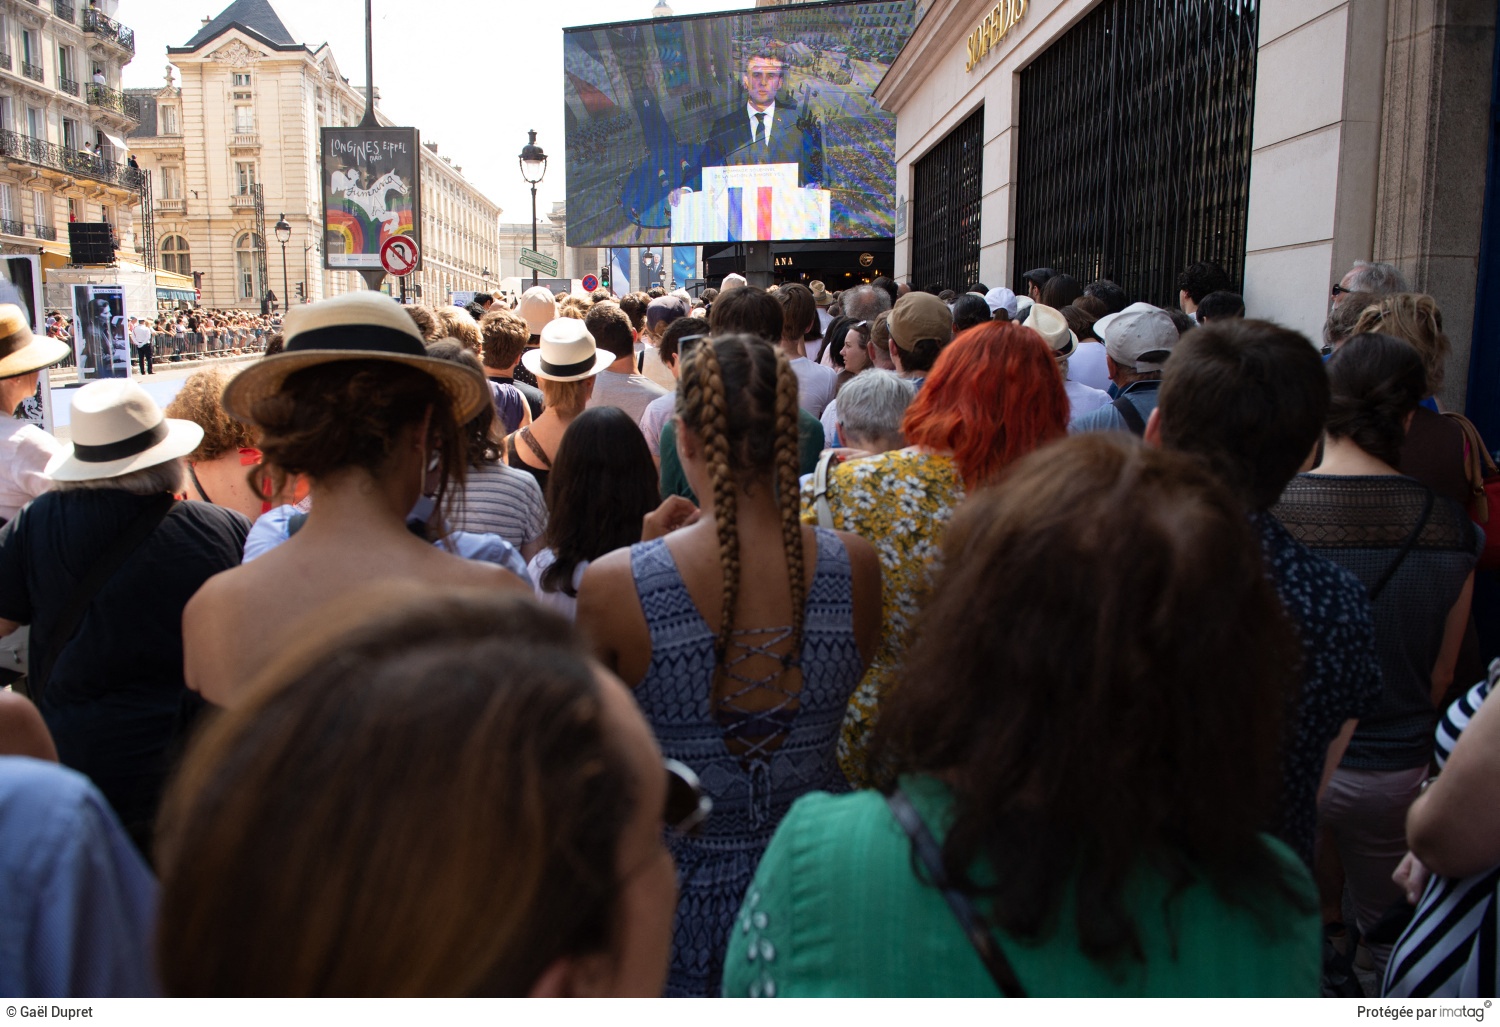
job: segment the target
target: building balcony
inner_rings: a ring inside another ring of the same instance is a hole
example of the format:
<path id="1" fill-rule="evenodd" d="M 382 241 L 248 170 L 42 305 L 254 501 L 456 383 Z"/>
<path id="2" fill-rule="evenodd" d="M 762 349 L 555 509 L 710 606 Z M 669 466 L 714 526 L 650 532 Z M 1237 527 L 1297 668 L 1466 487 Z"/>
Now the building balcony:
<path id="1" fill-rule="evenodd" d="M 23 60 L 21 63 L 20 68 L 23 75 L 37 82 L 41 83 L 45 81 L 44 68 L 40 65 L 35 65 Z"/>
<path id="2" fill-rule="evenodd" d="M 235 132 L 232 137 L 231 145 L 235 147 L 259 147 L 258 134 L 254 132 Z"/>
<path id="3" fill-rule="evenodd" d="M 80 85 L 77 80 L 59 74 L 58 83 L 59 90 L 70 95 L 75 96 L 79 96 Z"/>
<path id="4" fill-rule="evenodd" d="M 0 232 L 7 235 L 22 236 L 24 235 L 25 226 L 23 222 L 0 217 Z"/>
<path id="5" fill-rule="evenodd" d="M 88 86 L 88 104 L 120 115 L 138 123 L 141 119 L 140 100 L 121 91 L 113 89 L 105 85 L 95 83 Z"/>
<path id="6" fill-rule="evenodd" d="M 87 179 L 139 192 L 145 181 L 144 171 L 88 153 L 82 152 L 8 130 L 0 129 L 0 157 L 48 168 L 73 176 Z"/>
<path id="7" fill-rule="evenodd" d="M 74 24 L 76 12 L 75 7 L 64 0 L 53 0 L 53 9 L 56 16 L 70 24 Z"/>
<path id="8" fill-rule="evenodd" d="M 83 32 L 94 34 L 113 43 L 132 55 L 135 53 L 135 41 L 133 31 L 101 13 L 96 8 L 88 7 L 83 11 Z"/>
<path id="9" fill-rule="evenodd" d="M 185 198 L 165 198 L 156 200 L 156 212 L 160 214 L 185 214 L 186 208 Z"/>
<path id="10" fill-rule="evenodd" d="M 45 225 L 33 225 L 33 233 L 37 238 L 49 241 L 56 241 L 57 237 L 57 232 L 54 227 Z"/>
<path id="11" fill-rule="evenodd" d="M 12 59 L 10 55 L 7 53 L 0 52 L 0 69 L 7 71 L 11 71 L 13 67 Z"/>
<path id="12" fill-rule="evenodd" d="M 231 207 L 235 209 L 253 209 L 255 205 L 255 197 L 251 192 L 233 194 L 230 199 Z"/>

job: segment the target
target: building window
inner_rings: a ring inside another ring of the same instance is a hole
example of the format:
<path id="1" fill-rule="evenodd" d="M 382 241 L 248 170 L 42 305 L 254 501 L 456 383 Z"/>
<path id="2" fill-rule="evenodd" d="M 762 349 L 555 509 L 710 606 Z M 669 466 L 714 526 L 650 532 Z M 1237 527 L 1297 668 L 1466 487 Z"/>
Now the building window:
<path id="1" fill-rule="evenodd" d="M 178 119 L 178 111 L 176 105 L 161 105 L 159 109 L 160 115 L 160 121 L 159 130 L 162 135 L 174 136 L 179 134 Z"/>
<path id="2" fill-rule="evenodd" d="M 965 289 L 978 279 L 982 188 L 982 134 L 984 113 L 982 106 L 941 140 L 929 153 L 914 163 L 912 174 L 912 284 L 915 289 L 937 284 L 940 288 Z"/>
<path id="3" fill-rule="evenodd" d="M 111 205 L 101 205 L 101 220 L 113 226 L 115 222 L 114 210 Z"/>
<path id="4" fill-rule="evenodd" d="M 234 108 L 234 130 L 236 134 L 251 134 L 255 131 L 254 118 L 254 107 L 246 105 L 239 105 Z"/>
<path id="5" fill-rule="evenodd" d="M 243 196 L 250 195 L 256 180 L 254 162 L 236 162 L 235 169 L 235 174 L 237 194 Z"/>
<path id="6" fill-rule="evenodd" d="M 13 221 L 18 220 L 16 216 L 15 195 L 14 187 L 8 183 L 0 183 L 0 219 L 7 221 Z"/>
<path id="7" fill-rule="evenodd" d="M 185 238 L 179 235 L 168 235 L 162 239 L 159 249 L 161 263 L 164 270 L 187 276 L 191 274 L 189 246 Z"/>
<path id="8" fill-rule="evenodd" d="M 59 69 L 59 76 L 64 79 L 75 80 L 75 72 L 74 51 L 72 47 L 60 45 L 58 49 Z"/>
<path id="9" fill-rule="evenodd" d="M 1058 39 L 1019 75 L 1015 195 L 1015 268 L 1057 267 L 1085 282 L 1104 276 L 1120 284 L 1131 298 L 1175 307 L 1178 297 L 1176 277 L 1189 262 L 1216 261 L 1239 283 L 1245 256 L 1260 3 L 1195 4 L 1177 1 L 1146 8 L 1126 0 L 1105 0 Z"/>
<path id="10" fill-rule="evenodd" d="M 83 210 L 82 206 L 77 198 L 68 197 L 69 222 L 76 222 L 82 220 Z"/>
<path id="11" fill-rule="evenodd" d="M 0 130 L 13 131 L 14 127 L 13 101 L 11 96 L 0 96 Z"/>
<path id="12" fill-rule="evenodd" d="M 235 244 L 238 291 L 239 299 L 253 301 L 261 298 L 263 291 L 259 270 L 259 256 L 264 243 L 256 233 L 247 232 L 239 236 Z"/>
<path id="13" fill-rule="evenodd" d="M 162 199 L 175 200 L 182 198 L 182 182 L 181 169 L 174 167 L 163 167 L 162 172 Z"/>
<path id="14" fill-rule="evenodd" d="M 32 190 L 32 201 L 34 217 L 33 222 L 36 226 L 49 229 L 53 227 L 54 223 L 52 199 L 49 193 L 39 190 Z"/>
<path id="15" fill-rule="evenodd" d="M 47 138 L 45 115 L 41 108 L 27 107 L 27 131 L 29 136 L 34 139 L 43 140 Z"/>
<path id="16" fill-rule="evenodd" d="M 232 85 L 236 88 L 249 88 L 251 84 L 251 77 L 250 73 L 234 73 L 232 76 Z"/>
<path id="17" fill-rule="evenodd" d="M 64 118 L 62 122 L 63 146 L 68 149 L 75 150 L 79 149 L 79 141 L 78 124 L 74 119 Z"/>
<path id="18" fill-rule="evenodd" d="M 29 30 L 23 30 L 21 36 L 23 61 L 28 64 L 40 65 L 40 49 L 39 40 L 36 34 Z"/>

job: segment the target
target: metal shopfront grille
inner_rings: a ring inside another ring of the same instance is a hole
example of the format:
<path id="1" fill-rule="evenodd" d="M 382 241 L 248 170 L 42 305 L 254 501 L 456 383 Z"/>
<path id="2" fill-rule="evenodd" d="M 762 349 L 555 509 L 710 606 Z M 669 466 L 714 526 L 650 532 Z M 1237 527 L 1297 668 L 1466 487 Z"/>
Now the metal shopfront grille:
<path id="1" fill-rule="evenodd" d="M 1118 282 L 1130 298 L 1174 307 L 1178 302 L 1177 275 L 1190 263 L 1207 259 L 1221 264 L 1236 284 L 1243 279 L 1260 0 L 1106 0 L 1021 72 L 1016 213 L 1016 277 L 1033 267 L 1052 267 L 1086 282 L 1102 276 Z"/>
<path id="2" fill-rule="evenodd" d="M 983 110 L 982 106 L 952 131 L 913 166 L 912 261 L 911 284 L 918 289 L 933 285 L 962 291 L 978 279 L 982 185 Z"/>

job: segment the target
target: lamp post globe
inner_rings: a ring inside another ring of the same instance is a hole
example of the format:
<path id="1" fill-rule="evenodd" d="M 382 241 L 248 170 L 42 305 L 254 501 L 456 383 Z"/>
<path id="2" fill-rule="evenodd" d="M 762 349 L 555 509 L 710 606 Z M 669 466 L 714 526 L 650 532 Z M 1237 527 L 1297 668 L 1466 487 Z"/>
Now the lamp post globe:
<path id="1" fill-rule="evenodd" d="M 289 304 L 290 291 L 288 286 L 287 253 L 286 248 L 291 236 L 292 230 L 290 224 L 286 221 L 284 213 L 281 213 L 273 229 L 274 233 L 281 246 L 282 251 L 283 275 L 283 289 L 282 298 L 283 304 Z"/>
<path id="2" fill-rule="evenodd" d="M 529 141 L 522 149 L 519 156 L 519 164 L 523 178 L 531 187 L 532 207 L 532 251 L 538 250 L 537 213 L 537 186 L 544 177 L 548 159 L 543 149 L 536 144 L 536 130 L 529 130 Z M 533 286 L 538 285 L 538 271 L 533 267 L 532 282 Z"/>

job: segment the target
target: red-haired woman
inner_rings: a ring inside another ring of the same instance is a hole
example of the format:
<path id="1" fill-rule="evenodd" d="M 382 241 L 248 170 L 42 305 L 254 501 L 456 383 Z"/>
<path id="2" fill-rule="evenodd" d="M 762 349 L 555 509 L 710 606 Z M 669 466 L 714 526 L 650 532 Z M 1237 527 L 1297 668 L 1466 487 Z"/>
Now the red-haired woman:
<path id="1" fill-rule="evenodd" d="M 943 351 L 906 413 L 903 428 L 909 447 L 842 464 L 828 475 L 825 495 L 836 529 L 854 532 L 873 543 L 881 562 L 883 620 L 882 643 L 850 702 L 840 742 L 840 762 L 851 784 L 860 787 L 872 782 L 866 754 L 881 701 L 905 651 L 934 556 L 953 513 L 968 492 L 993 482 L 1008 465 L 1040 446 L 1065 435 L 1070 403 L 1049 347 L 1036 332 L 1014 323 L 988 322 L 963 333 Z M 817 501 L 811 482 L 803 492 L 803 520 L 817 523 Z"/>

